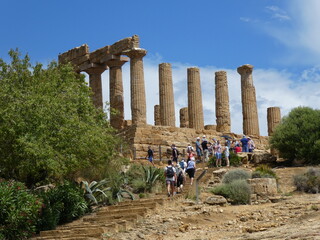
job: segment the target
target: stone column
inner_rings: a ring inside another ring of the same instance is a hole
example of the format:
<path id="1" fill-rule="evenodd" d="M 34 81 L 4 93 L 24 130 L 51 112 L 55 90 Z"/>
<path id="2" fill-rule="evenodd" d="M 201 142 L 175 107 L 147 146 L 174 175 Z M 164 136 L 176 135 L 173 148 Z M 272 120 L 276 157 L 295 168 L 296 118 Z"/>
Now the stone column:
<path id="1" fill-rule="evenodd" d="M 174 98 L 173 90 L 172 73 L 171 64 L 169 63 L 163 63 L 159 64 L 159 95 L 160 109 L 160 113 L 161 125 L 164 126 L 175 126 L 175 119 Z"/>
<path id="2" fill-rule="evenodd" d="M 180 112 L 180 128 L 187 128 L 189 127 L 188 112 L 188 108 L 186 107 L 182 108 L 181 107 L 179 114 Z"/>
<path id="3" fill-rule="evenodd" d="M 219 72 L 215 72 L 215 87 L 216 109 L 216 131 L 221 132 L 231 132 L 231 122 L 230 118 L 229 101 L 228 86 L 227 77 L 227 73 L 224 71 L 217 71 Z"/>
<path id="4" fill-rule="evenodd" d="M 160 105 L 155 105 L 154 108 L 154 125 L 157 126 L 161 125 L 160 112 Z"/>
<path id="5" fill-rule="evenodd" d="M 188 108 L 189 124 L 189 128 L 193 128 L 199 130 L 205 129 L 204 128 L 204 118 L 203 114 L 202 97 L 200 78 L 200 72 L 199 68 L 194 67 L 192 68 L 188 68 L 187 70 L 188 86 Z"/>
<path id="6" fill-rule="evenodd" d="M 122 65 L 128 61 L 127 59 L 122 57 L 118 57 L 111 60 L 107 61 L 107 65 L 109 66 L 109 80 L 110 102 L 110 107 L 111 111 L 110 116 L 110 122 L 111 126 L 117 129 L 121 129 L 123 127 L 124 115 L 124 101 L 123 92 L 122 69 Z M 114 113 L 111 112 L 114 111 Z"/>
<path id="7" fill-rule="evenodd" d="M 268 136 L 271 136 L 273 133 L 276 126 L 280 123 L 281 119 L 281 115 L 280 108 L 278 107 L 270 107 L 268 108 L 267 109 L 267 113 L 268 131 Z"/>
<path id="8" fill-rule="evenodd" d="M 94 105 L 98 108 L 103 108 L 103 104 L 102 89 L 101 74 L 108 68 L 105 66 L 93 66 L 97 64 L 92 64 L 91 63 L 92 67 L 86 69 L 85 72 L 89 74 L 89 85 L 93 92 L 92 99 Z"/>
<path id="9" fill-rule="evenodd" d="M 131 100 L 131 104 L 132 124 L 146 124 L 146 102 L 145 87 L 144 78 L 143 57 L 146 55 L 147 51 L 139 48 L 140 49 L 135 49 L 125 53 L 126 55 L 130 57 L 130 74 Z"/>
<path id="10" fill-rule="evenodd" d="M 259 129 L 257 106 L 255 88 L 253 84 L 252 73 L 253 69 L 252 65 L 247 64 L 240 67 L 239 66 L 237 70 L 241 77 L 241 88 L 242 102 L 243 124 L 243 133 L 246 135 L 253 135 L 258 136 L 260 135 L 259 130 Z"/>

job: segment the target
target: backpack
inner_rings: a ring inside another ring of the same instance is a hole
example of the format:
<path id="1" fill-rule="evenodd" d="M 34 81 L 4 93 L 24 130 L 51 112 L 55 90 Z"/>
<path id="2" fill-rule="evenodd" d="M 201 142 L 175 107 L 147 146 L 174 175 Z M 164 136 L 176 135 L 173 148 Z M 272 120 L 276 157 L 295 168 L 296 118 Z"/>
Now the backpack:
<path id="1" fill-rule="evenodd" d="M 171 178 L 174 177 L 174 171 L 172 166 L 167 166 L 166 172 L 166 176 L 167 178 Z"/>

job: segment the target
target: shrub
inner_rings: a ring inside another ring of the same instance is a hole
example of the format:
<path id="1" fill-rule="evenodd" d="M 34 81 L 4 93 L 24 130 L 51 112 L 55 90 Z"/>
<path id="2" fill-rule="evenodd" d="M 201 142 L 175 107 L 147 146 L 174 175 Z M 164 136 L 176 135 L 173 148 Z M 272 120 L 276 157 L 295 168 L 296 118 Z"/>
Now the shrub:
<path id="1" fill-rule="evenodd" d="M 222 184 L 213 189 L 212 192 L 217 195 L 221 195 L 227 198 L 231 199 L 233 204 L 246 204 L 250 203 L 251 191 L 249 184 L 245 180 L 241 179 L 243 180 L 235 180 L 231 182 L 226 184 Z"/>
<path id="2" fill-rule="evenodd" d="M 230 166 L 234 166 L 237 167 L 242 165 L 241 157 L 237 154 L 232 151 L 230 151 L 229 162 L 230 160 Z"/>
<path id="3" fill-rule="evenodd" d="M 29 237 L 35 233 L 37 220 L 42 203 L 33 195 L 26 189 L 25 185 L 19 182 L 9 181 L 11 182 L 1 182 L 0 185 L 0 239 L 14 240 L 19 239 L 25 239 Z"/>
<path id="4" fill-rule="evenodd" d="M 298 191 L 301 191 L 309 193 L 319 193 L 320 191 L 320 169 L 312 168 L 310 168 L 306 173 L 299 175 L 294 176 L 294 183 L 297 188 Z"/>
<path id="5" fill-rule="evenodd" d="M 61 185 L 46 192 L 41 193 L 40 195 L 43 199 L 45 205 L 42 210 L 41 218 L 38 224 L 38 230 L 45 230 L 54 229 L 58 223 L 59 224 L 66 223 L 78 218 L 88 212 L 89 208 L 87 203 L 83 196 L 83 191 L 78 185 L 67 182 Z"/>
<path id="6" fill-rule="evenodd" d="M 84 186 L 85 193 L 85 197 L 90 205 L 105 203 L 107 203 L 106 202 L 108 198 L 107 192 L 111 190 L 111 188 L 106 186 L 110 182 L 105 179 L 98 182 L 94 181 L 93 180 L 90 184 L 86 181 L 82 181 L 81 184 L 82 189 Z"/>
<path id="7" fill-rule="evenodd" d="M 228 172 L 223 176 L 222 182 L 228 184 L 226 183 L 230 183 L 236 180 L 242 180 L 240 179 L 246 180 L 250 178 L 251 178 L 251 174 L 248 172 L 244 170 L 240 169 L 236 169 Z"/>
<path id="8" fill-rule="evenodd" d="M 320 114 L 320 110 L 307 107 L 297 107 L 292 110 L 287 116 L 283 118 L 281 122 L 276 128 L 273 134 L 270 139 L 271 147 L 279 150 L 281 156 L 291 161 L 296 160 L 302 161 L 307 163 L 316 164 L 320 164 L 320 120 L 319 122 Z"/>
<path id="9" fill-rule="evenodd" d="M 276 174 L 269 166 L 265 165 L 260 165 L 260 166 L 256 168 L 254 172 L 252 174 L 252 178 L 277 178 Z"/>
<path id="10" fill-rule="evenodd" d="M 143 179 L 134 179 L 132 182 L 133 191 L 136 193 L 140 193 L 145 192 L 147 188 L 146 183 Z"/>

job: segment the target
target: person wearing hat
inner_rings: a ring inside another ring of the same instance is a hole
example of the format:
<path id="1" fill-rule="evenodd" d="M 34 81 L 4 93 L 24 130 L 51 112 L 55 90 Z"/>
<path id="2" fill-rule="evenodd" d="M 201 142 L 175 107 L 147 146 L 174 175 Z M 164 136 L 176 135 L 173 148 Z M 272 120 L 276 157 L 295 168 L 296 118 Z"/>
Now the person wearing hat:
<path id="1" fill-rule="evenodd" d="M 248 137 L 247 139 L 245 135 L 243 135 L 243 137 L 240 141 L 242 145 L 242 152 L 248 152 L 249 151 L 248 148 L 248 140 L 249 142 Z"/>
<path id="2" fill-rule="evenodd" d="M 200 160 L 201 160 L 202 151 L 201 146 L 200 137 L 197 137 L 195 144 L 196 146 L 197 159 Z"/>

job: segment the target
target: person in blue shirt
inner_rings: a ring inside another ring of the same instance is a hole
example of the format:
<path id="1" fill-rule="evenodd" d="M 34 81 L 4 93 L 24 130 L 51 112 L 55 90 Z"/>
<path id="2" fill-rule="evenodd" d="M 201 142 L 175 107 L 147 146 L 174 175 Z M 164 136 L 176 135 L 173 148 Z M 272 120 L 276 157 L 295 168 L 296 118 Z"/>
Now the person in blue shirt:
<path id="1" fill-rule="evenodd" d="M 242 145 L 242 152 L 249 152 L 248 145 L 249 139 L 244 135 L 242 139 L 240 141 Z"/>

